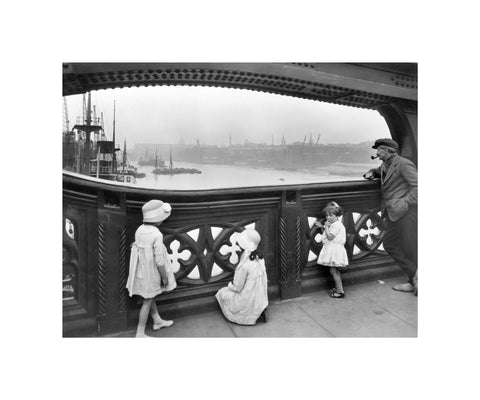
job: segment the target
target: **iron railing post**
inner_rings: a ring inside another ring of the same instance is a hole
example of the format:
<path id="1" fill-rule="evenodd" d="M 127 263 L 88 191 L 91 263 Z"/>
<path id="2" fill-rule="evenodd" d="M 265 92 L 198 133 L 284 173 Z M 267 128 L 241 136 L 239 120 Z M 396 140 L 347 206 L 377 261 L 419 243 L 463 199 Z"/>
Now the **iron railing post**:
<path id="1" fill-rule="evenodd" d="M 97 315 L 97 334 L 103 334 L 126 329 L 127 323 L 126 291 L 125 287 L 127 275 L 127 258 L 125 193 L 116 192 L 100 191 L 98 198 L 98 252 L 97 275 L 97 296 L 98 300 Z"/>
<path id="2" fill-rule="evenodd" d="M 282 193 L 282 200 L 279 226 L 280 262 L 279 280 L 280 288 L 280 295 L 282 299 L 286 299 L 301 296 L 302 292 L 301 283 L 301 274 L 305 261 L 305 229 L 302 217 L 301 195 L 299 191 L 286 191 Z"/>

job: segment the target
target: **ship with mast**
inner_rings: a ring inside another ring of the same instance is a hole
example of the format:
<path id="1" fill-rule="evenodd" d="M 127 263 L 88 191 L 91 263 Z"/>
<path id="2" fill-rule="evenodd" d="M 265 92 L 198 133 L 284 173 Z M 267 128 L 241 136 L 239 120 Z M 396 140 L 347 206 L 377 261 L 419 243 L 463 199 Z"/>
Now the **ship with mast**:
<path id="1" fill-rule="evenodd" d="M 165 161 L 161 160 L 158 155 L 157 147 L 155 147 L 155 157 L 152 161 L 155 168 L 152 172 L 152 173 L 157 174 L 161 174 L 162 172 L 163 171 L 167 169 L 166 164 L 165 166 Z M 150 164 L 146 164 L 144 165 L 148 165 Z"/>
<path id="2" fill-rule="evenodd" d="M 169 167 L 164 166 L 159 168 L 157 161 L 157 151 L 155 157 L 155 168 L 152 172 L 153 174 L 160 175 L 158 174 L 164 175 L 187 174 L 201 174 L 201 171 L 195 168 L 174 168 L 173 165 L 172 148 L 170 144 L 170 152 Z"/>
<path id="3" fill-rule="evenodd" d="M 117 181 L 119 180 L 124 181 L 125 179 L 122 180 L 118 179 L 120 175 L 121 176 L 125 177 L 126 176 L 133 176 L 136 178 L 142 178 L 146 176 L 146 174 L 142 172 L 138 172 L 137 167 L 131 165 L 128 161 L 126 146 L 126 140 L 124 140 L 124 146 L 122 154 L 122 161 L 119 165 L 119 169 L 117 168 Z"/>
<path id="4" fill-rule="evenodd" d="M 155 169 L 165 167 L 165 161 L 161 159 L 162 158 L 158 156 L 157 147 L 156 145 L 155 148 L 155 157 L 153 158 L 149 155 L 148 148 L 145 149 L 145 155 L 138 160 L 138 165 L 141 166 L 155 166 Z"/>
<path id="5" fill-rule="evenodd" d="M 145 173 L 138 172 L 136 167 L 128 163 L 125 139 L 121 162 L 118 162 L 116 153 L 122 150 L 115 147 L 115 102 L 114 102 L 113 125 L 112 141 L 107 139 L 103 126 L 103 112 L 101 118 L 97 118 L 95 106 L 94 105 L 92 114 L 91 93 L 89 92 L 86 99 L 84 94 L 83 111 L 83 117 L 77 118 L 77 122 L 71 130 L 69 129 L 68 114 L 66 99 L 64 99 L 64 121 L 63 144 L 63 168 L 66 170 L 102 179 L 128 183 L 136 183 L 136 178 L 140 178 L 145 177 Z"/>

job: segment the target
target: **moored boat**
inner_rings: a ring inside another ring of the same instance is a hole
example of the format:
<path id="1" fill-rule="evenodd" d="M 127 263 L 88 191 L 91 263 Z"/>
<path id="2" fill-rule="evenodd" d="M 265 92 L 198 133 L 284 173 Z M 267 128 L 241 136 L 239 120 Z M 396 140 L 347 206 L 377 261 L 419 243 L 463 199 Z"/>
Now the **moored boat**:
<path id="1" fill-rule="evenodd" d="M 157 163 L 156 161 L 156 166 L 154 170 L 151 172 L 157 175 L 165 175 L 188 174 L 199 174 L 202 172 L 201 171 L 195 168 L 173 168 L 173 164 L 172 149 L 170 145 L 170 166 L 168 167 L 158 167 Z M 157 152 L 155 157 L 155 160 L 157 160 Z"/>

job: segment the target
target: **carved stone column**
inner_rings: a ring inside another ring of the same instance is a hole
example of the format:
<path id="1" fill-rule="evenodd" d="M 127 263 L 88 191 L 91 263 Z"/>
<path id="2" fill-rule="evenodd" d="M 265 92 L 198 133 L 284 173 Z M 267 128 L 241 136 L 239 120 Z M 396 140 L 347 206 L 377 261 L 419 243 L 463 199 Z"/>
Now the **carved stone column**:
<path id="1" fill-rule="evenodd" d="M 98 202 L 98 253 L 97 276 L 97 295 L 98 299 L 97 318 L 97 329 L 99 335 L 126 329 L 127 323 L 126 294 L 125 288 L 127 273 L 127 265 L 126 220 L 125 197 L 123 193 L 100 191 Z"/>
<path id="2" fill-rule="evenodd" d="M 301 296 L 302 292 L 301 285 L 301 277 L 302 263 L 305 263 L 305 251 L 304 247 L 305 229 L 302 219 L 301 197 L 299 192 L 295 191 L 290 192 L 289 191 L 282 193 L 282 207 L 281 207 L 279 240 L 280 246 L 280 272 L 279 276 L 280 292 L 282 299 L 286 299 Z"/>

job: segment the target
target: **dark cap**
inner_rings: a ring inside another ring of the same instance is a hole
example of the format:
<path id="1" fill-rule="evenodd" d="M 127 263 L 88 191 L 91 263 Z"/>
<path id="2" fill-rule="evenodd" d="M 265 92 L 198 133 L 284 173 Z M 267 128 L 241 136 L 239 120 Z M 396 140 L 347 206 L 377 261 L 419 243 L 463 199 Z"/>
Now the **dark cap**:
<path id="1" fill-rule="evenodd" d="M 388 138 L 384 138 L 380 139 L 377 139 L 372 147 L 373 149 L 377 149 L 380 146 L 386 146 L 395 149 L 397 152 L 399 148 L 399 147 L 398 143 L 392 139 Z"/>

